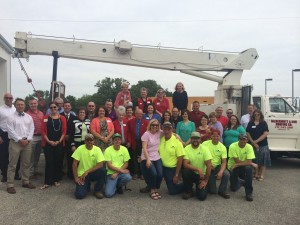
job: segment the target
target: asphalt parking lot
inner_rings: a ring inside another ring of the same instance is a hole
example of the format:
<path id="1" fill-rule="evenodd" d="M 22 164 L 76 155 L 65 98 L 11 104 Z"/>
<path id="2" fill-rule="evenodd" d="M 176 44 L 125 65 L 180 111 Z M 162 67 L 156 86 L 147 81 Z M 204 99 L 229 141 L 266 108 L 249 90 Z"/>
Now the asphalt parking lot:
<path id="1" fill-rule="evenodd" d="M 242 188 L 237 192 L 231 193 L 231 199 L 226 200 L 217 195 L 209 195 L 206 201 L 201 202 L 196 199 L 182 200 L 181 196 L 168 196 L 164 180 L 161 188 L 162 200 L 151 200 L 148 194 L 139 194 L 139 189 L 145 186 L 142 180 L 133 181 L 127 186 L 133 191 L 127 191 L 122 195 L 117 195 L 110 199 L 98 200 L 91 194 L 83 200 L 77 200 L 73 197 L 74 185 L 69 179 L 63 179 L 61 187 L 52 187 L 45 190 L 34 189 L 30 190 L 21 187 L 21 182 L 17 181 L 15 185 L 17 193 L 13 195 L 6 193 L 6 184 L 0 184 L 0 225 L 35 224 L 156 224 L 248 224 L 300 224 L 300 159 L 282 158 L 272 161 L 272 166 L 267 172 L 266 178 L 263 182 L 253 181 L 254 187 L 254 202 L 247 202 L 244 197 L 244 189 Z M 34 181 L 35 185 L 40 186 L 43 180 L 42 176 L 39 180 Z M 43 155 L 42 158 L 41 169 L 43 166 Z"/>

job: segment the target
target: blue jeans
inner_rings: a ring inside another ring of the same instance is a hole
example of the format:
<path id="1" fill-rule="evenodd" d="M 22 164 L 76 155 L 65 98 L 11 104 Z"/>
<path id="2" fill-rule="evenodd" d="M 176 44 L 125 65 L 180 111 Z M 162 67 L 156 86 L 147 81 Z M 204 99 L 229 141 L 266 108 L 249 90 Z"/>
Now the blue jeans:
<path id="1" fill-rule="evenodd" d="M 208 186 L 209 193 L 214 194 L 218 193 L 217 192 L 216 181 L 216 176 L 220 170 L 221 169 L 221 165 L 219 165 L 213 170 L 211 170 L 211 174 L 209 179 Z M 230 176 L 229 170 L 225 169 L 222 176 L 218 192 L 225 193 L 227 191 L 227 187 Z"/>
<path id="2" fill-rule="evenodd" d="M 130 174 L 119 174 L 115 179 L 111 179 L 111 175 L 107 175 L 105 190 L 105 195 L 108 199 L 109 198 L 115 195 L 117 186 L 118 187 L 122 187 L 126 185 L 132 178 Z"/>
<path id="3" fill-rule="evenodd" d="M 248 166 L 242 166 L 234 168 L 230 175 L 230 180 L 231 190 L 235 192 L 236 191 L 240 188 L 241 184 L 239 178 L 243 179 L 245 182 L 245 191 L 246 195 L 251 194 L 252 194 L 253 190 L 252 181 L 252 166 L 250 165 L 246 165 Z"/>
<path id="4" fill-rule="evenodd" d="M 141 171 L 143 175 L 148 188 L 153 189 L 159 189 L 163 178 L 163 174 L 162 170 L 163 170 L 162 166 L 162 162 L 160 158 L 159 160 L 155 161 L 151 161 L 151 165 L 150 168 L 147 168 L 146 165 L 146 160 L 143 160 L 140 165 L 141 167 Z"/>
<path id="5" fill-rule="evenodd" d="M 184 184 L 184 189 L 186 193 L 191 193 L 193 190 L 193 185 L 195 182 L 196 188 L 196 195 L 198 199 L 202 201 L 206 199 L 208 194 L 208 184 L 204 189 L 200 189 L 198 186 L 200 183 L 200 177 L 198 173 L 197 175 L 194 171 L 186 169 L 183 169 L 182 172 L 182 176 Z"/>
<path id="6" fill-rule="evenodd" d="M 173 177 L 175 176 L 176 172 L 176 168 L 171 168 L 163 167 L 163 173 L 164 177 L 168 190 L 168 191 L 170 195 L 174 195 L 182 193 L 184 191 L 184 187 L 183 183 L 178 184 L 174 184 L 173 181 Z"/>
<path id="7" fill-rule="evenodd" d="M 88 192 L 92 181 L 96 181 L 94 188 L 94 192 L 100 192 L 102 189 L 104 185 L 105 181 L 106 169 L 105 171 L 104 167 L 102 167 L 97 170 L 89 174 L 85 177 L 85 181 L 83 185 L 80 185 L 76 184 L 75 195 L 76 198 L 78 199 L 82 199 L 86 196 Z"/>

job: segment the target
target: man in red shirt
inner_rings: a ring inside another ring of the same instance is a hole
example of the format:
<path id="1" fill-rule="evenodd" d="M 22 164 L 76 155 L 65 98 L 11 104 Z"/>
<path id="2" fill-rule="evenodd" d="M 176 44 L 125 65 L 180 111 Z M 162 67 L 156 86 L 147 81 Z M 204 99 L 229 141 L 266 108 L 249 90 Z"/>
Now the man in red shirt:
<path id="1" fill-rule="evenodd" d="M 34 133 L 32 141 L 32 153 L 30 167 L 30 171 L 31 179 L 37 179 L 37 176 L 41 174 L 38 171 L 38 164 L 41 152 L 41 143 L 42 135 L 41 137 L 42 129 L 42 125 L 44 114 L 39 110 L 38 109 L 38 101 L 35 99 L 30 99 L 29 102 L 30 109 L 26 112 L 32 117 L 34 124 Z"/>
<path id="2" fill-rule="evenodd" d="M 228 117 L 226 117 L 222 115 L 223 111 L 223 110 L 222 106 L 218 106 L 215 111 L 217 115 L 217 119 L 222 125 L 224 130 L 227 125 L 229 121 Z"/>
<path id="3" fill-rule="evenodd" d="M 203 115 L 207 115 L 204 112 L 200 111 L 200 103 L 198 101 L 194 101 L 193 104 L 192 110 L 193 111 L 189 112 L 189 120 L 195 123 L 196 129 L 200 126 L 200 119 L 202 116 Z"/>

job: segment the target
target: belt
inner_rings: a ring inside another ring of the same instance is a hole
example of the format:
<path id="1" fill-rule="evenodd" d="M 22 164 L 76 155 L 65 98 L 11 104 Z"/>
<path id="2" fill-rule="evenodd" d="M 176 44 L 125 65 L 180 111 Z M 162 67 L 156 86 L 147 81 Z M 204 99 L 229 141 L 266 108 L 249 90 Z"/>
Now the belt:
<path id="1" fill-rule="evenodd" d="M 34 134 L 34 136 L 41 136 L 41 134 Z"/>

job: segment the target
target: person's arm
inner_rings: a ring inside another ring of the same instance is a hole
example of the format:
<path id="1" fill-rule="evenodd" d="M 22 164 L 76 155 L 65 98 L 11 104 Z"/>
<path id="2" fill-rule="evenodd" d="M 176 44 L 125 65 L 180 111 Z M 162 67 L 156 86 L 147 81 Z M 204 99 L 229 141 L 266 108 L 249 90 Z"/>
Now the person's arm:
<path id="1" fill-rule="evenodd" d="M 119 92 L 118 93 L 115 100 L 114 105 L 115 109 L 117 109 L 120 104 L 121 95 L 121 91 Z"/>
<path id="2" fill-rule="evenodd" d="M 220 180 L 222 177 L 227 165 L 227 158 L 223 158 L 222 161 L 221 167 L 216 177 L 217 180 Z"/>
<path id="3" fill-rule="evenodd" d="M 80 185 L 84 185 L 84 180 L 82 180 L 82 178 L 78 176 L 78 165 L 79 161 L 73 158 L 72 168 L 73 172 L 74 179 L 76 183 L 76 184 Z"/>
<path id="4" fill-rule="evenodd" d="M 29 133 L 27 137 L 27 140 L 32 141 L 34 132 L 34 127 L 35 129 L 33 120 L 31 116 L 29 116 L 30 122 L 31 120 L 30 125 L 30 129 Z"/>
<path id="5" fill-rule="evenodd" d="M 243 166 L 252 165 L 252 159 L 248 159 L 244 161 L 239 160 L 238 158 L 234 158 L 235 163 L 234 163 L 230 169 L 231 171 L 235 168 Z"/>
<path id="6" fill-rule="evenodd" d="M 182 92 L 184 93 L 184 101 L 183 105 L 185 109 L 187 109 L 188 103 L 188 96 L 186 91 Z"/>
<path id="7" fill-rule="evenodd" d="M 198 184 L 199 189 L 204 189 L 206 186 L 208 182 L 211 172 L 212 164 L 211 165 L 211 160 L 207 160 L 205 161 L 206 167 L 206 173 L 203 180 L 202 178 L 199 185 Z"/>
<path id="8" fill-rule="evenodd" d="M 259 138 L 253 141 L 253 143 L 257 144 L 262 141 L 268 136 L 269 132 L 267 131 L 265 131 Z"/>
<path id="9" fill-rule="evenodd" d="M 66 135 L 67 131 L 67 125 L 66 118 L 64 116 L 60 116 L 60 117 L 62 124 L 62 134 L 58 142 L 58 144 L 64 142 L 64 139 Z"/>
<path id="10" fill-rule="evenodd" d="M 81 176 L 84 181 L 85 178 L 88 174 L 93 172 L 101 168 L 102 166 L 103 168 L 103 162 L 101 162 L 103 161 L 99 162 L 93 167 L 85 171 L 83 175 L 82 173 L 82 176 Z"/>
<path id="11" fill-rule="evenodd" d="M 91 122 L 90 127 L 90 131 L 92 135 L 93 133 L 93 136 L 97 138 L 102 141 L 103 141 L 103 137 L 97 132 L 97 126 L 101 126 L 99 124 L 99 120 L 98 118 L 94 118 Z"/>
<path id="12" fill-rule="evenodd" d="M 178 183 L 179 179 L 178 177 L 181 169 L 183 160 L 183 156 L 180 156 L 178 157 L 177 158 L 176 170 L 175 175 L 173 178 L 173 183 L 176 184 Z"/>
<path id="13" fill-rule="evenodd" d="M 183 165 L 185 169 L 191 170 L 199 174 L 200 178 L 201 179 L 203 179 L 204 178 L 204 174 L 202 170 L 196 167 L 191 165 L 190 162 L 190 160 L 186 159 L 183 160 Z"/>
<path id="14" fill-rule="evenodd" d="M 147 151 L 148 141 L 142 141 L 142 150 L 146 159 L 146 167 L 149 168 L 150 168 L 151 164 L 151 162 L 149 158 L 148 149 Z"/>
<path id="15" fill-rule="evenodd" d="M 257 143 L 256 144 L 252 138 L 250 133 L 248 132 L 247 131 L 247 135 L 250 142 L 256 149 L 259 149 L 259 145 Z"/>

